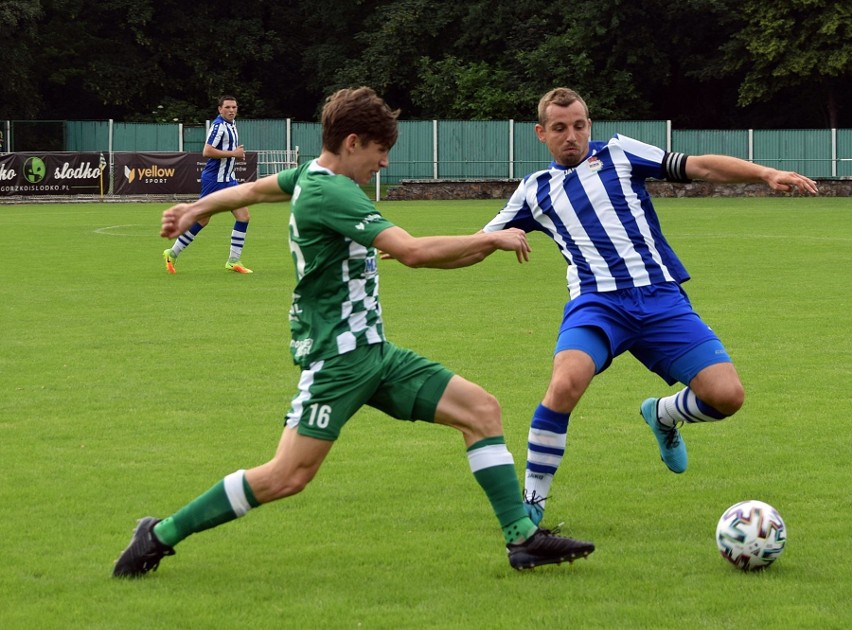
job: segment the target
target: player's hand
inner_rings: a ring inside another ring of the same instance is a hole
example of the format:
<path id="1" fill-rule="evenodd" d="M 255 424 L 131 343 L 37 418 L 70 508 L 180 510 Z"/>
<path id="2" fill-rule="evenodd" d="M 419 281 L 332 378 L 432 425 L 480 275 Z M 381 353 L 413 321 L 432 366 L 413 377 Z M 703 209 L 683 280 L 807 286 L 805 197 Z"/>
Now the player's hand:
<path id="1" fill-rule="evenodd" d="M 516 228 L 510 228 L 508 229 L 491 233 L 496 239 L 496 248 L 503 251 L 515 251 L 519 264 L 529 260 L 529 255 L 531 249 L 524 231 Z"/>
<path id="2" fill-rule="evenodd" d="M 784 192 L 789 192 L 795 190 L 804 193 L 818 194 L 818 188 L 816 182 L 811 179 L 794 172 L 781 171 L 775 170 L 770 176 L 767 183 L 772 189 Z"/>
<path id="3" fill-rule="evenodd" d="M 171 207 L 163 212 L 160 235 L 166 238 L 175 238 L 191 227 L 195 221 L 195 217 L 189 213 L 190 204 L 181 203 Z"/>
<path id="4" fill-rule="evenodd" d="M 238 146 L 236 150 L 237 156 L 235 156 L 239 159 L 244 160 L 246 155 L 246 151 L 245 150 L 244 145 L 238 145 Z"/>

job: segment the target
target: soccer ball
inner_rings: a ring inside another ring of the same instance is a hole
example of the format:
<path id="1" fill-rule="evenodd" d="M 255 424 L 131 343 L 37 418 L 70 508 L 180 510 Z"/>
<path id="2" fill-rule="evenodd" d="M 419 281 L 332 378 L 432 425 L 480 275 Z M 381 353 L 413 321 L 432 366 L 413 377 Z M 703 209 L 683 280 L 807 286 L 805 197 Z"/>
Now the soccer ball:
<path id="1" fill-rule="evenodd" d="M 733 505 L 726 510 L 719 520 L 716 529 L 716 544 L 722 556 L 737 568 L 747 571 L 764 569 L 773 563 L 784 550 L 787 538 L 786 526 L 778 511 L 772 506 L 757 500 L 748 500 Z"/>

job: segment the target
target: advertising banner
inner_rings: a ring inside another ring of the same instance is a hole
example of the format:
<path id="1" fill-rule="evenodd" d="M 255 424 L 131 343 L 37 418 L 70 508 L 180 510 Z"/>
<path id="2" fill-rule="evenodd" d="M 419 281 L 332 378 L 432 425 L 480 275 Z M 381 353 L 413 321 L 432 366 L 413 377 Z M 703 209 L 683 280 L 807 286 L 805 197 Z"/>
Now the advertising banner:
<path id="1" fill-rule="evenodd" d="M 0 155 L 0 195 L 10 196 L 25 195 L 102 195 L 107 193 L 109 188 L 109 169 L 104 153 L 57 152 L 45 153 L 26 152 Z"/>
<path id="2" fill-rule="evenodd" d="M 117 152 L 113 154 L 115 172 L 114 195 L 177 194 L 198 195 L 201 189 L 201 174 L 207 161 L 200 153 L 136 152 Z M 256 179 L 257 173 L 257 152 L 246 153 L 246 160 L 236 162 L 235 177 L 239 183 Z"/>

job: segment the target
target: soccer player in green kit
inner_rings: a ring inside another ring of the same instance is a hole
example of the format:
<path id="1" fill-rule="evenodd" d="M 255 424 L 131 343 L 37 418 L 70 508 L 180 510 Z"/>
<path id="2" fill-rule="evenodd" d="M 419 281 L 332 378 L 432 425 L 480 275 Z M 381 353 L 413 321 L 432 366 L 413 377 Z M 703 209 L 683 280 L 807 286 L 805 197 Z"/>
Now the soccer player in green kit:
<path id="1" fill-rule="evenodd" d="M 289 228 L 290 247 L 297 273 L 290 312 L 291 352 L 301 371 L 297 394 L 293 397 L 275 456 L 265 464 L 229 474 L 207 491 L 165 519 L 146 517 L 139 521 L 130 543 L 115 563 L 113 576 L 139 577 L 157 568 L 162 557 L 174 554 L 174 546 L 190 535 L 234 520 L 255 507 L 299 493 L 313 479 L 346 422 L 365 404 L 376 408 L 399 420 L 424 421 L 448 425 L 462 432 L 472 473 L 489 500 L 502 529 L 511 566 L 520 569 L 572 560 L 592 554 L 595 545 L 539 529 L 526 514 L 512 456 L 504 442 L 499 402 L 483 388 L 414 353 L 396 346 L 385 339 L 378 293 L 378 251 L 410 267 L 454 268 L 475 264 L 497 250 L 514 251 L 520 263 L 528 259 L 529 246 L 523 231 L 516 229 L 461 236 L 414 237 L 382 216 L 359 187 L 388 164 L 388 153 L 398 136 L 397 115 L 371 88 L 342 89 L 327 98 L 322 114 L 322 153 L 316 160 L 271 176 L 211 194 L 191 204 L 179 204 L 163 212 L 161 235 L 170 239 L 182 233 L 199 218 L 259 203 L 292 201 Z"/>

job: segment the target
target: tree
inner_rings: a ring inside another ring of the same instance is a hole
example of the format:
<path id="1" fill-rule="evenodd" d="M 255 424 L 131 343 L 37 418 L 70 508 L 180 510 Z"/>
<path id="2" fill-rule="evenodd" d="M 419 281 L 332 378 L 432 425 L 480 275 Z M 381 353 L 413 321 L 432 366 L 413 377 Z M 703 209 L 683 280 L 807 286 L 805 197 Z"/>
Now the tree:
<path id="1" fill-rule="evenodd" d="M 315 119 L 327 94 L 342 86 L 371 85 L 407 118 L 534 118 L 537 98 L 553 86 L 566 85 L 584 94 L 596 119 L 672 119 L 677 126 L 709 127 L 840 125 L 850 117 L 849 79 L 852 54 L 852 21 L 849 2 L 833 3 L 829 0 L 780 0 L 771 4 L 758 0 L 575 0 L 568 5 L 541 0 L 443 2 L 439 0 L 293 0 L 243 3 L 236 9 L 230 0 L 212 0 L 188 5 L 181 0 L 3 0 L 0 4 L 0 35 L 4 42 L 0 118 L 114 118 L 118 120 L 173 120 L 189 123 L 210 119 L 217 95 L 232 93 L 240 100 L 241 117 Z M 815 94 L 822 108 L 813 108 Z"/>
<path id="2" fill-rule="evenodd" d="M 211 0 L 193 5 L 190 10 L 178 0 L 112 0 L 108 2 L 56 0 L 43 0 L 43 17 L 38 24 L 38 39 L 32 49 L 37 67 L 42 69 L 39 90 L 46 97 L 41 116 L 61 118 L 114 118 L 128 120 L 158 120 L 180 116 L 183 123 L 201 122 L 215 113 L 215 98 L 224 93 L 233 93 L 241 101 L 243 113 L 263 117 L 273 117 L 281 113 L 276 104 L 265 99 L 265 84 L 283 74 L 269 72 L 269 65 L 283 49 L 278 33 L 269 27 L 271 6 L 265 3 L 247 3 L 235 14 L 231 3 L 224 0 Z"/>
<path id="3" fill-rule="evenodd" d="M 693 109 L 683 106 L 683 94 L 695 93 L 699 81 L 689 75 L 690 68 L 703 67 L 702 61 L 718 47 L 706 42 L 720 33 L 713 15 L 720 10 L 718 0 L 692 0 L 676 3 L 654 0 L 638 3 L 615 0 L 575 0 L 567 12 L 564 5 L 540 0 L 518 0 L 511 4 L 480 1 L 465 3 L 460 25 L 439 58 L 421 56 L 419 76 L 411 95 L 415 104 L 434 117 L 510 117 L 527 120 L 535 116 L 535 104 L 542 93 L 558 85 L 571 87 L 583 94 L 596 118 L 659 118 L 662 109 L 667 117 L 687 117 Z M 678 99 L 672 98 L 673 90 L 684 88 Z"/>
<path id="4" fill-rule="evenodd" d="M 28 0 L 5 0 L 0 6 L 0 39 L 3 43 L 3 61 L 0 65 L 0 84 L 4 96 L 0 101 L 0 119 L 7 119 L 13 116 L 26 119 L 35 115 L 41 109 L 43 101 L 35 79 L 38 75 L 38 69 L 31 53 L 37 47 L 37 22 L 42 14 L 41 3 Z"/>
<path id="5" fill-rule="evenodd" d="M 768 102 L 779 95 L 793 93 L 803 106 L 817 98 L 829 127 L 838 127 L 840 117 L 841 93 L 845 94 L 848 103 L 849 86 L 852 81 L 852 4 L 830 0 L 778 0 L 772 4 L 758 0 L 744 0 L 742 4 L 743 26 L 726 48 L 727 58 L 733 68 L 746 70 L 744 79 L 739 88 L 739 105 L 745 106 L 760 102 Z M 806 93 L 807 99 L 799 98 Z"/>
<path id="6" fill-rule="evenodd" d="M 354 35 L 349 60 L 339 66 L 332 76 L 331 83 L 324 85 L 327 91 L 346 86 L 369 85 L 381 94 L 395 107 L 400 107 L 407 118 L 420 117 L 419 107 L 412 101 L 411 94 L 419 82 L 418 59 L 435 59 L 444 50 L 454 50 L 463 5 L 432 0 L 396 0 L 392 2 L 377 3 L 372 12 L 366 15 Z"/>

